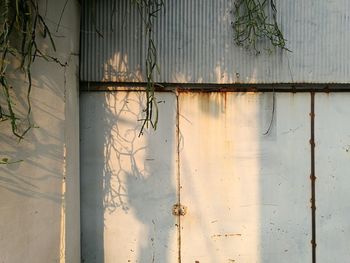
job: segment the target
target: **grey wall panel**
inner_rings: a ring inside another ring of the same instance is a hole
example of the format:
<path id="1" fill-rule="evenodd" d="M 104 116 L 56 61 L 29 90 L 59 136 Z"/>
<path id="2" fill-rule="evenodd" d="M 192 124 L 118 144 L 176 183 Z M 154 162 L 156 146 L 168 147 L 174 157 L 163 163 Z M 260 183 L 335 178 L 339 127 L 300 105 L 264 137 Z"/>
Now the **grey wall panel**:
<path id="1" fill-rule="evenodd" d="M 315 149 L 316 153 L 315 157 L 316 167 L 316 214 L 317 240 L 317 262 L 323 263 L 328 262 L 344 262 L 346 258 L 350 257 L 349 243 L 350 227 L 349 223 L 350 213 L 350 177 L 349 156 L 350 142 L 349 144 L 350 125 L 348 120 L 350 112 L 349 107 L 350 93 L 334 94 L 317 94 L 315 98 L 315 128 L 316 144 Z"/>
<path id="2" fill-rule="evenodd" d="M 350 74 L 348 45 L 350 38 L 350 2 L 346 0 L 330 1 L 326 0 L 292 1 L 283 0 L 277 1 L 278 19 L 287 41 L 287 46 L 292 52 L 276 50 L 271 53 L 264 50 L 270 47 L 267 42 L 260 45 L 261 52 L 258 56 L 234 44 L 233 31 L 231 26 L 233 1 L 223 0 L 179 0 L 177 1 L 165 1 L 165 5 L 156 24 L 155 36 L 158 53 L 160 73 L 156 81 L 182 83 L 294 83 L 348 83 Z M 114 0 L 96 1 L 89 0 L 84 2 L 84 15 L 82 29 L 82 57 L 81 80 L 86 81 L 144 81 L 145 31 L 142 27 L 142 21 L 136 7 L 132 5 L 130 0 L 112 1 Z"/>
<path id="3" fill-rule="evenodd" d="M 143 136 L 138 137 L 142 122 L 137 121 L 142 118 L 143 109 L 145 104 L 144 94 L 137 92 L 130 92 L 104 93 L 81 93 L 81 100 L 81 206 L 82 240 L 82 262 L 111 263 L 121 262 L 158 263 L 176 263 L 179 251 L 177 219 L 172 213 L 172 207 L 178 200 L 177 180 L 176 117 L 176 96 L 171 93 L 156 93 L 157 97 L 163 101 L 160 105 L 159 125 L 156 131 L 146 129 Z"/>

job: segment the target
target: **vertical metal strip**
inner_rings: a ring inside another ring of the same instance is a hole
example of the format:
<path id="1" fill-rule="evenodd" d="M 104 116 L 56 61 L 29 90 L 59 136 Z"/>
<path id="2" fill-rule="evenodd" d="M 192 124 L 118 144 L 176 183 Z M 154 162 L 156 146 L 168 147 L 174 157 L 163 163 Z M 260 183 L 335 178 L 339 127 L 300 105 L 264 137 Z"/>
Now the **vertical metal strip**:
<path id="1" fill-rule="evenodd" d="M 179 113 L 180 115 L 179 108 L 179 95 L 176 89 L 175 93 L 176 97 L 176 142 L 177 162 L 177 199 L 178 205 L 181 205 L 181 197 L 180 199 L 181 193 L 181 187 L 180 168 L 181 168 L 180 163 L 180 134 Z M 180 213 L 177 217 L 178 235 L 178 262 L 181 263 L 181 217 Z"/>
<path id="2" fill-rule="evenodd" d="M 315 92 L 311 91 L 311 111 L 310 115 L 311 125 L 311 136 L 310 140 L 311 152 L 311 173 L 310 177 L 311 181 L 311 201 L 312 223 L 312 238 L 311 242 L 312 246 L 312 263 L 316 263 L 316 245 L 317 247 L 316 238 L 316 204 L 315 183 L 316 179 L 315 172 L 315 130 L 314 132 L 315 126 Z"/>

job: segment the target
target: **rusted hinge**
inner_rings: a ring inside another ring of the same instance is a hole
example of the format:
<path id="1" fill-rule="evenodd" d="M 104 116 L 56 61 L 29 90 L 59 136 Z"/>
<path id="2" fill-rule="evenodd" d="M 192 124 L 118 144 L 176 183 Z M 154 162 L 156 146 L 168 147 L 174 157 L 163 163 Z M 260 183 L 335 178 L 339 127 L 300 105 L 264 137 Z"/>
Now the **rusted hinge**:
<path id="1" fill-rule="evenodd" d="M 172 213 L 175 216 L 184 216 L 187 212 L 187 207 L 180 204 L 175 204 L 174 206 L 173 204 Z"/>

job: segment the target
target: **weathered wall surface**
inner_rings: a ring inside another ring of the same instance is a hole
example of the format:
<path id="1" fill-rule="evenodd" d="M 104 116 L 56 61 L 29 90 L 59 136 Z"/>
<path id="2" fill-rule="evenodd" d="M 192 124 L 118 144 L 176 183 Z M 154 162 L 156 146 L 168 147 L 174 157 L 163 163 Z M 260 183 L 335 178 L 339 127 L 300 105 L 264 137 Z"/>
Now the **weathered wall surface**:
<path id="1" fill-rule="evenodd" d="M 331 1 L 325 0 L 296 0 L 292 1 L 284 0 L 276 1 L 280 26 L 287 41 L 287 46 L 292 52 L 278 50 L 271 53 L 264 50 L 271 47 L 264 42 L 258 46 L 262 53 L 258 56 L 234 44 L 232 26 L 234 1 L 220 0 L 205 0 L 201 1 L 187 0 L 166 1 L 163 11 L 159 13 L 154 35 L 158 53 L 158 62 L 161 74 L 156 81 L 163 82 L 188 83 L 296 83 L 348 83 L 350 74 L 349 60 L 350 56 L 348 45 L 350 38 L 349 16 L 350 2 L 346 0 Z M 129 0 L 116 1 L 108 0 L 104 1 L 84 1 L 82 41 L 82 79 L 86 81 L 136 81 L 144 80 L 145 70 L 146 45 L 145 30 L 136 7 L 131 5 Z M 93 24 L 91 17 L 95 17 Z"/>
<path id="2" fill-rule="evenodd" d="M 26 136 L 24 140 L 19 143 L 10 131 L 8 123 L 0 123 L 0 158 L 7 157 L 12 161 L 24 160 L 18 163 L 0 166 L 0 262 L 12 263 L 25 262 L 45 263 L 52 262 L 80 262 L 80 230 L 79 207 L 79 153 L 78 68 L 80 5 L 78 1 L 68 1 L 60 26 L 56 29 L 65 1 L 43 1 L 39 4 L 44 14 L 47 5 L 46 21 L 52 32 L 57 48 L 56 54 L 50 49 L 47 40 L 40 40 L 44 50 L 59 59 L 66 66 L 61 66 L 56 63 L 49 63 L 37 57 L 32 69 L 33 83 L 32 95 L 32 119 L 37 128 L 32 129 Z M 22 113 L 26 110 L 25 98 L 26 94 L 23 77 L 19 72 L 12 76 L 15 87 L 12 95 L 18 110 Z"/>
<path id="3" fill-rule="evenodd" d="M 136 92 L 104 93 L 81 93 L 81 218 L 82 240 L 82 262 L 90 263 L 97 262 L 111 263 L 118 262 L 138 262 L 173 263 L 178 262 L 178 238 L 177 218 L 171 214 L 172 206 L 176 203 L 178 198 L 176 165 L 177 161 L 176 148 L 176 96 L 172 93 L 163 93 L 156 95 L 163 102 L 159 104 L 159 126 L 155 132 L 146 129 L 143 136 L 138 137 L 142 122 L 136 120 L 142 118 L 144 99 L 144 94 Z"/>
<path id="4" fill-rule="evenodd" d="M 350 214 L 350 206 L 349 199 L 350 187 L 349 174 L 350 170 L 349 161 L 350 139 L 349 141 L 350 127 L 348 120 L 349 116 L 349 105 L 350 93 L 344 93 L 338 94 L 332 93 L 330 94 L 317 94 L 315 98 L 315 107 L 316 111 L 315 122 L 316 146 L 316 200 L 317 209 L 316 214 L 317 238 L 317 262 L 341 262 L 350 257 L 349 244 L 350 227 L 348 221 Z"/>
<path id="5" fill-rule="evenodd" d="M 276 93 L 276 111 L 271 123 L 273 93 L 198 92 L 156 93 L 159 102 L 159 126 L 155 132 L 146 130 L 143 136 L 138 137 L 145 100 L 143 92 L 115 92 L 82 92 L 81 97 L 81 138 L 82 262 L 102 262 L 106 263 L 125 262 L 155 263 L 192 262 L 289 263 L 292 259 L 296 262 L 311 262 L 311 250 L 310 169 L 310 115 L 310 94 Z M 179 216 L 173 213 L 172 206 L 178 202 L 187 207 L 185 215 Z M 266 133 L 270 124 L 270 131 Z"/>

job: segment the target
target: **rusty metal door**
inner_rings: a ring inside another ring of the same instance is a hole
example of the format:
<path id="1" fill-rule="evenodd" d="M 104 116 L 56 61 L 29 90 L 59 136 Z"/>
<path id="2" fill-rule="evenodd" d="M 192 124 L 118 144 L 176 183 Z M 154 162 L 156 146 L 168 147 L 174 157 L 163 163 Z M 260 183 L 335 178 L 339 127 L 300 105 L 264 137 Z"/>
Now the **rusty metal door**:
<path id="1" fill-rule="evenodd" d="M 81 93 L 81 154 L 82 254 L 83 262 L 201 262 L 239 262 L 243 263 L 262 262 L 272 263 L 291 262 L 311 262 L 312 250 L 310 242 L 312 235 L 310 200 L 310 94 L 279 93 L 199 92 L 164 92 L 156 94 L 159 101 L 159 126 L 157 131 L 146 131 L 142 137 L 138 135 L 144 102 L 142 93 L 133 91 Z"/>

